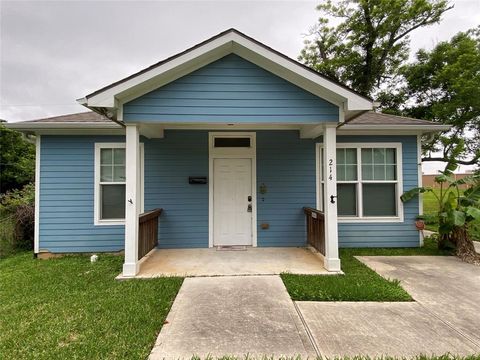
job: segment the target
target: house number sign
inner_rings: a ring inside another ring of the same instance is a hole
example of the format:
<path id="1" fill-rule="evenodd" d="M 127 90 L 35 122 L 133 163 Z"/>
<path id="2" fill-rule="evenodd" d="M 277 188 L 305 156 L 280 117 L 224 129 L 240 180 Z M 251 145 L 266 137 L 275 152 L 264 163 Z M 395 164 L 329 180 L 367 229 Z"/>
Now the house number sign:
<path id="1" fill-rule="evenodd" d="M 328 162 L 328 178 L 331 182 L 333 179 L 333 169 L 334 163 L 333 159 L 329 159 Z M 330 198 L 330 203 L 335 204 L 335 198 L 338 196 L 334 195 L 331 195 Z"/>
<path id="2" fill-rule="evenodd" d="M 329 173 L 328 178 L 329 180 L 333 180 L 333 159 L 329 159 L 328 163 L 329 167 Z"/>

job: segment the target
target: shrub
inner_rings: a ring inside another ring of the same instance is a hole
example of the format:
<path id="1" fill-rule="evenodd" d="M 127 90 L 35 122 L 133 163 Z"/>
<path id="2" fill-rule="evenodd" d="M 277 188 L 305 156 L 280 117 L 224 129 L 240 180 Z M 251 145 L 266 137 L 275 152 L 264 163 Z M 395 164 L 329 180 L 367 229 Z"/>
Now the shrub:
<path id="1" fill-rule="evenodd" d="M 30 183 L 19 190 L 14 190 L 0 196 L 0 225 L 2 229 L 0 232 L 0 256 L 5 256 L 17 250 L 29 250 L 33 248 L 34 230 L 34 207 L 35 191 L 34 184 Z"/>

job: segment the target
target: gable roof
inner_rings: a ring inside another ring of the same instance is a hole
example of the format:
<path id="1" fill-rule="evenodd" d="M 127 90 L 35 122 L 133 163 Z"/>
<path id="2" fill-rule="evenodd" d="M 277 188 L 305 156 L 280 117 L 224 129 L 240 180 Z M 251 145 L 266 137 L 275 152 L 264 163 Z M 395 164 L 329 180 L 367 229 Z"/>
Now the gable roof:
<path id="1" fill-rule="evenodd" d="M 342 84 L 319 73 L 260 42 L 234 29 L 229 29 L 182 52 L 168 58 L 127 77 L 91 93 L 85 97 L 76 101 L 93 110 L 105 113 L 107 109 L 113 114 L 117 113 L 118 119 L 122 119 L 121 104 L 125 103 L 190 73 L 204 66 L 229 54 L 233 53 L 278 76 L 340 107 L 344 112 L 347 119 L 355 115 L 360 111 L 370 110 L 374 107 L 372 99 L 364 96 Z"/>

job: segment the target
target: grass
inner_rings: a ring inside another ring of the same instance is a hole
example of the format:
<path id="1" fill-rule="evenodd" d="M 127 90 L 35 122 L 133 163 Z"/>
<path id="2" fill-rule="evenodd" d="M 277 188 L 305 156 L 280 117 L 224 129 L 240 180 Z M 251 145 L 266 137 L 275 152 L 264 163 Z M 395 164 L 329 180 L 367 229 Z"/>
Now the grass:
<path id="1" fill-rule="evenodd" d="M 120 273 L 123 257 L 100 255 L 99 261 L 91 264 L 87 256 L 72 256 L 48 260 L 35 260 L 30 253 L 23 253 L 0 260 L 0 354 L 2 359 L 71 359 L 75 358 L 94 359 L 145 359 L 148 355 L 174 299 L 182 283 L 182 278 L 162 278 L 138 281 L 115 281 L 114 277 Z"/>
<path id="2" fill-rule="evenodd" d="M 0 259 L 8 256 L 14 253 L 15 249 L 14 243 L 13 243 L 15 223 L 12 216 L 2 216 L 0 213 Z"/>
<path id="3" fill-rule="evenodd" d="M 342 267 L 345 275 L 295 275 L 286 273 L 281 275 L 283 281 L 292 299 L 298 301 L 412 301 L 411 296 L 403 289 L 398 281 L 385 279 L 356 259 L 354 256 L 383 255 L 449 255 L 448 252 L 438 250 L 432 240 L 426 239 L 424 248 L 373 248 L 351 249 L 340 249 L 340 256 Z"/>

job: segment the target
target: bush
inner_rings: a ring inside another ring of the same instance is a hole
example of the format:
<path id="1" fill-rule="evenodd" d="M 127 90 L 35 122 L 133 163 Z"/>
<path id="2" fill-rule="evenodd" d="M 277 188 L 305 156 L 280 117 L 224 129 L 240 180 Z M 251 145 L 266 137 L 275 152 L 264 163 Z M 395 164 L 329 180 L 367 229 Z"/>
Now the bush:
<path id="1" fill-rule="evenodd" d="M 0 256 L 5 256 L 19 250 L 29 250 L 33 249 L 34 230 L 34 208 L 35 192 L 34 183 L 29 183 L 20 190 L 15 190 L 7 193 L 0 196 Z"/>

